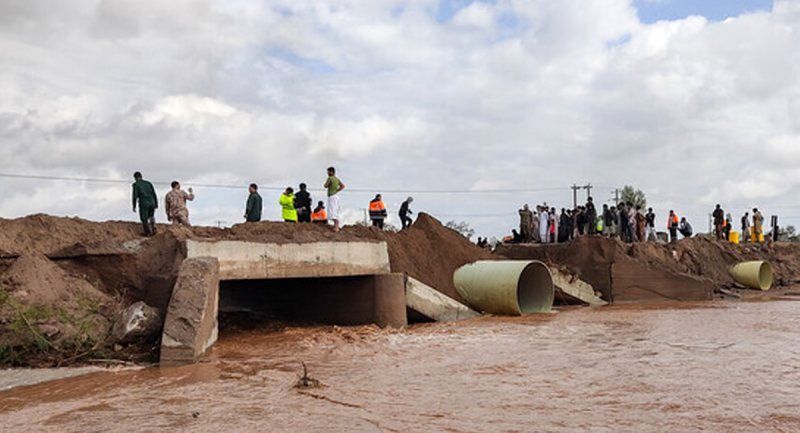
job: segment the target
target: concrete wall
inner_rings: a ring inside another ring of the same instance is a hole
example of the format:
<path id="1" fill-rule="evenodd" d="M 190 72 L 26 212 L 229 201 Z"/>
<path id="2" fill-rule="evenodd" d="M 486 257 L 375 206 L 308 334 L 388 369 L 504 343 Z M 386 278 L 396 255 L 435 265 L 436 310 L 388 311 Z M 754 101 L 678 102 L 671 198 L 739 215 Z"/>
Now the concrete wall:
<path id="1" fill-rule="evenodd" d="M 323 277 L 389 274 L 390 270 L 388 251 L 385 242 L 322 242 L 301 244 L 295 243 L 282 244 L 235 241 L 206 241 L 186 240 L 187 258 L 208 256 L 217 258 L 220 265 L 220 279 L 227 280 Z"/>
<path id="2" fill-rule="evenodd" d="M 166 315 L 162 337 L 160 360 L 162 365 L 176 364 L 196 361 L 201 356 L 216 342 L 218 333 L 217 317 L 219 294 L 219 264 L 215 258 L 207 257 L 186 259 L 182 264 Z"/>

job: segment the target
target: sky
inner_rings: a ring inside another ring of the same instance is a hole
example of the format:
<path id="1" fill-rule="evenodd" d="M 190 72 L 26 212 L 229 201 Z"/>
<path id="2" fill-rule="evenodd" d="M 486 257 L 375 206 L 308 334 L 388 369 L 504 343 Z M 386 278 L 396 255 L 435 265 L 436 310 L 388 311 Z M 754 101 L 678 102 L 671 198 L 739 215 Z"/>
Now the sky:
<path id="1" fill-rule="evenodd" d="M 304 182 L 312 187 L 315 200 L 321 198 L 326 166 L 335 165 L 347 188 L 342 197 L 345 222 L 358 222 L 374 193 L 382 193 L 395 223 L 395 211 L 407 196 L 415 196 L 413 210 L 427 212 L 442 220 L 467 221 L 481 235 L 502 236 L 518 224 L 517 210 L 525 203 L 572 206 L 571 185 L 591 185 L 596 203 L 608 202 L 614 189 L 630 184 L 644 191 L 663 225 L 671 208 L 703 231 L 716 202 L 737 217 L 754 206 L 786 223 L 800 226 L 800 204 L 797 200 L 800 145 L 800 0 L 495 0 L 360 0 L 313 1 L 129 0 L 0 1 L 0 216 L 8 218 L 37 213 L 135 221 L 128 184 L 134 171 L 141 170 L 163 196 L 171 179 L 193 187 L 198 197 L 189 207 L 194 224 L 226 225 L 241 222 L 249 182 L 261 184 L 266 219 L 279 219 L 278 190 Z M 7 177 L 21 175 L 121 180 L 117 183 Z"/>

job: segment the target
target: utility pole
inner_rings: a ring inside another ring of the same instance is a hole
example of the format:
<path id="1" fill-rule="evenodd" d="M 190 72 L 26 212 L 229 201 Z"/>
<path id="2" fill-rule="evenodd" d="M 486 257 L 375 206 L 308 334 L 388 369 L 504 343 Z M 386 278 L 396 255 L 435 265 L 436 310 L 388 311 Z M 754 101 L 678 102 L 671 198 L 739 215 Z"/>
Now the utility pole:
<path id="1" fill-rule="evenodd" d="M 586 185 L 582 187 L 587 191 L 587 200 L 588 202 L 588 198 L 591 197 L 591 190 L 593 187 L 590 182 Z"/>
<path id="2" fill-rule="evenodd" d="M 614 195 L 614 200 L 613 204 L 615 205 L 619 204 L 620 200 L 620 196 L 621 190 L 618 188 L 616 188 L 612 191 Z"/>
<path id="3" fill-rule="evenodd" d="M 573 209 L 577 208 L 577 193 L 579 189 L 581 189 L 582 188 L 576 185 L 578 184 L 573 184 L 573 185 L 571 188 L 573 192 Z"/>

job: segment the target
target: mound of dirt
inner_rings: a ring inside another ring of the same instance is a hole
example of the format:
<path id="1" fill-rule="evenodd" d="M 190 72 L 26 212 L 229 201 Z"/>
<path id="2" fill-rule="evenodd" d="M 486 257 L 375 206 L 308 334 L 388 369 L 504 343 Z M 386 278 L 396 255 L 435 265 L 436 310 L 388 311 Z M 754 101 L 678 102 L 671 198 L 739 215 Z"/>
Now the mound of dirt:
<path id="1" fill-rule="evenodd" d="M 12 254 L 17 255 L 35 253 L 46 254 L 66 247 L 79 242 L 83 243 L 122 242 L 141 238 L 141 225 L 136 223 L 116 221 L 102 222 L 93 222 L 77 218 L 64 218 L 38 214 L 16 219 L 0 219 L 0 251 L 4 251 L 7 255 Z"/>
<path id="2" fill-rule="evenodd" d="M 223 239 L 284 244 L 289 243 L 306 243 L 330 241 L 335 242 L 358 241 L 378 241 L 382 239 L 381 232 L 371 227 L 361 226 L 346 226 L 339 232 L 334 232 L 332 226 L 324 224 L 294 224 L 282 222 L 263 221 L 261 222 L 236 224 L 230 228 L 193 227 L 191 237 L 196 238 L 206 238 L 218 240 Z"/>
<path id="3" fill-rule="evenodd" d="M 19 356 L 35 356 L 37 352 L 56 352 L 63 356 L 51 358 L 55 360 L 104 344 L 112 323 L 109 318 L 115 310 L 114 300 L 87 281 L 69 273 L 42 255 L 26 254 L 16 259 L 0 277 L 0 322 L 5 326 L 0 326 L 0 363 L 15 364 Z"/>
<path id="4" fill-rule="evenodd" d="M 411 227 L 398 233 L 386 233 L 385 237 L 388 243 L 391 266 L 393 272 L 402 272 L 430 286 L 455 299 L 463 302 L 457 292 L 453 283 L 453 274 L 458 267 L 479 260 L 490 260 L 494 258 L 488 251 L 478 247 L 457 232 L 444 226 L 437 220 L 428 214 L 420 213 L 417 219 Z"/>

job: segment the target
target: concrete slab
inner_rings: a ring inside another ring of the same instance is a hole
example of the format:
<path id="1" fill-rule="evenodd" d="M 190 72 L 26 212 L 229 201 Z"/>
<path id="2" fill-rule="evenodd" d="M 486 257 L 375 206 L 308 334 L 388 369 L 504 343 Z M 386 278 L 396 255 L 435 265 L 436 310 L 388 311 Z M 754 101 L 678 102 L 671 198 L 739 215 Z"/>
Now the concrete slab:
<path id="1" fill-rule="evenodd" d="M 555 268 L 550 268 L 551 274 L 556 291 L 555 299 L 563 299 L 569 302 L 575 302 L 587 304 L 591 306 L 596 306 L 607 305 L 607 302 L 596 296 L 594 289 L 591 285 L 571 274 Z"/>
<path id="2" fill-rule="evenodd" d="M 479 313 L 417 280 L 411 277 L 407 277 L 405 289 L 406 306 L 411 309 L 429 318 L 437 321 L 446 322 L 461 320 L 480 316 Z"/>
<path id="3" fill-rule="evenodd" d="M 388 251 L 386 242 L 323 242 L 299 244 L 295 243 L 282 244 L 235 241 L 208 241 L 186 240 L 187 258 L 200 257 L 214 257 L 218 259 L 220 267 L 220 280 L 229 280 L 352 276 L 389 274 L 390 270 Z"/>
<path id="4" fill-rule="evenodd" d="M 219 300 L 219 265 L 216 259 L 211 257 L 199 257 L 185 260 L 182 264 L 167 312 L 163 329 L 160 359 L 161 365 L 171 365 L 195 362 L 216 342 L 218 334 L 218 324 L 217 320 Z"/>

